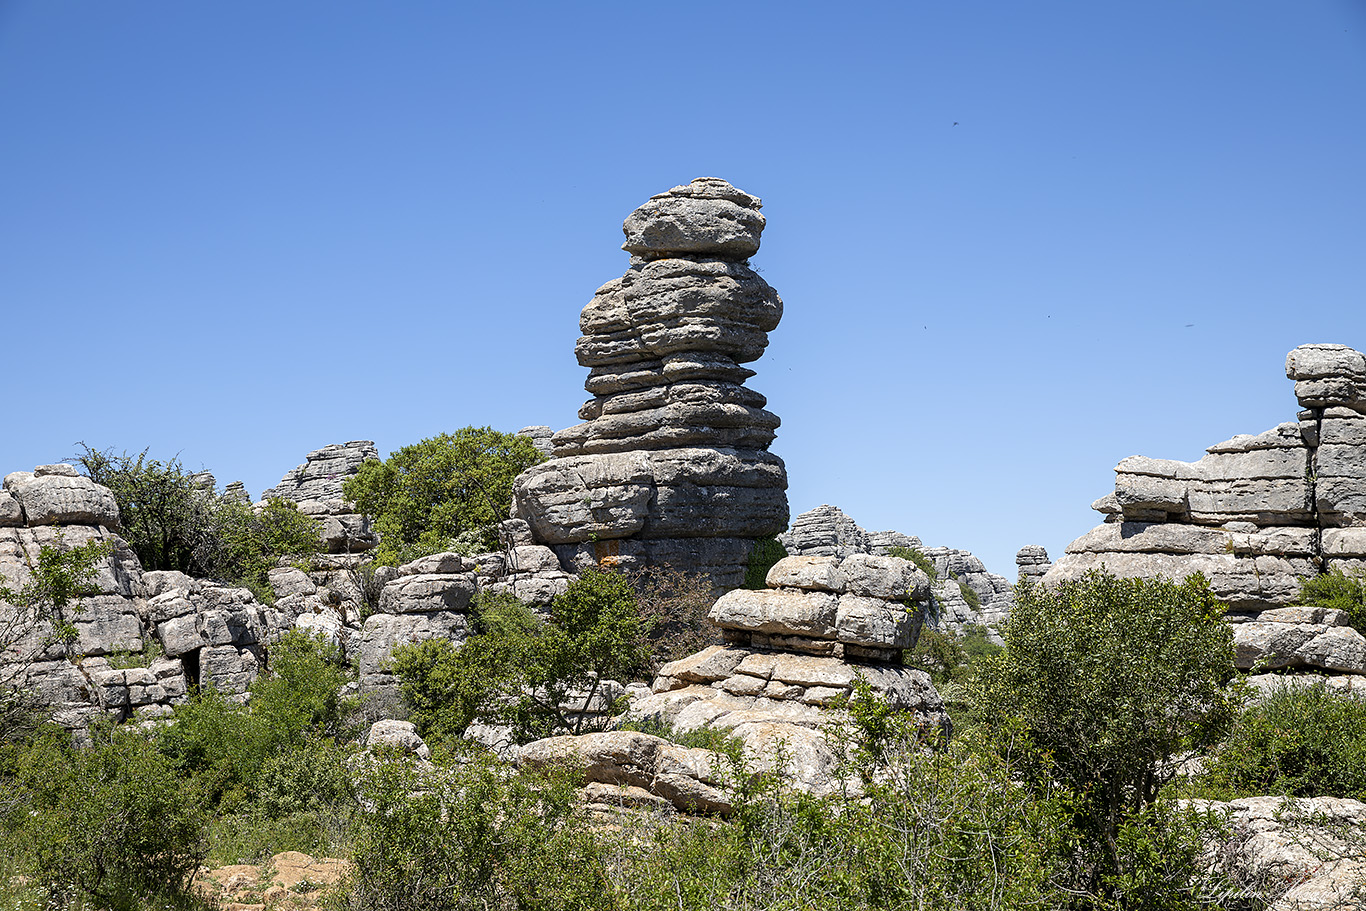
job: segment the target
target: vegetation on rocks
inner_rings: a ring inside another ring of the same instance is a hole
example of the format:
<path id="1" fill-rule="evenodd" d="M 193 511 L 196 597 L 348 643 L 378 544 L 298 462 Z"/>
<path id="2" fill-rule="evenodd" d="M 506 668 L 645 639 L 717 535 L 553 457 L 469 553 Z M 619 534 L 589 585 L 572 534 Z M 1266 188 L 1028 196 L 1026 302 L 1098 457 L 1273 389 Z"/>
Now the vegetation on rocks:
<path id="1" fill-rule="evenodd" d="M 1352 626 L 1360 632 L 1366 633 L 1366 582 L 1358 575 L 1348 575 L 1338 568 L 1333 568 L 1329 572 L 1301 579 L 1301 590 L 1297 603 L 1309 606 L 1340 610 L 1346 613 Z"/>
<path id="2" fill-rule="evenodd" d="M 466 427 L 401 448 L 382 461 L 368 461 L 343 485 L 344 496 L 373 519 L 373 529 L 382 539 L 375 553 L 376 564 L 396 566 L 425 555 L 455 549 L 468 555 L 497 549 L 496 524 L 507 516 L 512 496 L 512 482 L 521 471 L 545 459 L 528 438 L 487 428 Z"/>
<path id="3" fill-rule="evenodd" d="M 205 486 L 197 476 L 185 472 L 177 457 L 165 462 L 147 457 L 147 451 L 115 455 L 112 449 L 100 451 L 80 443 L 84 451 L 76 460 L 90 479 L 112 490 L 118 505 L 124 536 L 145 570 L 176 570 L 190 575 L 250 588 L 262 601 L 273 601 L 266 574 L 282 560 L 305 562 L 323 549 L 316 521 L 299 512 L 294 502 L 273 497 L 260 510 L 236 497 L 222 495 Z"/>

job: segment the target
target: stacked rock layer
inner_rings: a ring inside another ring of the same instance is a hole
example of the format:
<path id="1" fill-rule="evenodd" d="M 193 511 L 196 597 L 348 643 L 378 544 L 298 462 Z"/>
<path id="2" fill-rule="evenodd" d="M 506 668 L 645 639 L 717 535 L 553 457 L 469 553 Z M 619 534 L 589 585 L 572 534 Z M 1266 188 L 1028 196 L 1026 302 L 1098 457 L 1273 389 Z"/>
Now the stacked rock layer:
<path id="1" fill-rule="evenodd" d="M 1043 578 L 1044 583 L 1063 582 L 1099 566 L 1121 576 L 1181 578 L 1196 571 L 1205 574 L 1217 595 L 1230 606 L 1239 663 L 1245 667 L 1306 667 L 1366 673 L 1366 638 L 1348 626 L 1343 612 L 1293 607 L 1302 579 L 1336 567 L 1351 572 L 1366 568 L 1366 355 L 1342 345 L 1314 344 L 1297 347 L 1287 355 L 1286 371 L 1302 409 L 1297 418 L 1258 435 L 1240 435 L 1209 448 L 1204 457 L 1193 463 L 1133 456 L 1119 462 L 1114 493 L 1092 504 L 1106 521 L 1068 546 L 1066 555 L 1051 566 Z"/>
<path id="2" fill-rule="evenodd" d="M 832 718 L 829 710 L 845 702 L 860 678 L 896 708 L 914 712 L 927 727 L 948 731 L 947 714 L 926 673 L 902 666 L 901 651 L 915 646 L 929 595 L 930 580 L 910 562 L 894 557 L 855 554 L 848 556 L 785 557 L 770 569 L 765 591 L 733 590 L 716 601 L 708 617 L 722 632 L 726 642 L 664 666 L 652 684 L 653 695 L 631 701 L 630 716 L 654 720 L 680 730 L 710 727 L 725 730 L 740 738 L 750 759 L 761 769 L 783 761 L 799 785 L 818 794 L 835 789 L 837 758 L 822 733 Z"/>
<path id="3" fill-rule="evenodd" d="M 277 486 L 264 492 L 261 499 L 283 498 L 295 502 L 301 512 L 315 517 L 320 524 L 324 544 L 329 553 L 342 554 L 367 551 L 377 544 L 377 538 L 370 529 L 368 519 L 343 498 L 342 487 L 346 480 L 357 473 L 364 462 L 378 459 L 378 453 L 372 441 L 352 441 L 342 444 L 332 444 L 308 453 L 305 462 L 288 472 Z"/>
<path id="4" fill-rule="evenodd" d="M 935 577 L 931 580 L 925 622 L 939 630 L 958 631 L 969 625 L 987 627 L 991 636 L 996 637 L 995 628 L 1008 617 L 1014 605 L 1013 587 L 1006 578 L 989 572 L 980 559 L 968 551 L 949 547 L 926 547 L 918 537 L 894 531 L 868 532 L 836 506 L 822 505 L 797 516 L 788 531 L 778 537 L 789 555 L 845 557 L 856 554 L 887 555 L 894 547 L 919 551 L 935 569 Z"/>
<path id="5" fill-rule="evenodd" d="M 565 566 L 665 564 L 710 575 L 719 589 L 739 584 L 754 539 L 778 534 L 787 525 L 786 474 L 782 461 L 767 451 L 780 420 L 765 408 L 766 398 L 742 384 L 755 372 L 742 365 L 760 358 L 782 315 L 782 303 L 775 291 L 748 265 L 765 226 L 758 199 L 716 178 L 702 178 L 652 198 L 628 217 L 623 227 L 632 264 L 624 275 L 601 287 L 579 317 L 583 334 L 574 349 L 579 363 L 591 371 L 585 385 L 593 397 L 579 412 L 584 422 L 554 434 L 552 460 L 524 471 L 514 486 L 514 515 L 527 521 L 537 541 L 553 546 Z"/>

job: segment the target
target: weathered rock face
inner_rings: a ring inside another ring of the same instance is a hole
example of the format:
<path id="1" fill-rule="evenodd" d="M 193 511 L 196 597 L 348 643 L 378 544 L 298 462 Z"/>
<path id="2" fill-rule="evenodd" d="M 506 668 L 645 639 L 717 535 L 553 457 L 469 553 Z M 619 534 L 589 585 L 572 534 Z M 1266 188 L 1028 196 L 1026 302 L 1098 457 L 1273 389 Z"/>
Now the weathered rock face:
<path id="1" fill-rule="evenodd" d="M 329 553 L 342 554 L 363 552 L 374 547 L 379 541 L 370 529 L 368 519 L 345 500 L 342 491 L 343 482 L 358 472 L 363 462 L 378 459 L 378 453 L 372 441 L 352 441 L 342 444 L 330 444 L 307 454 L 305 463 L 289 471 L 277 486 L 264 492 L 261 499 L 283 498 L 296 502 L 301 512 L 315 517 L 320 524 L 325 547 Z"/>
<path id="2" fill-rule="evenodd" d="M 1227 841 L 1208 845 L 1200 861 L 1207 867 L 1226 874 L 1236 882 L 1255 884 L 1261 897 L 1269 900 L 1268 911 L 1300 911 L 1361 908 L 1360 886 L 1366 881 L 1366 866 L 1361 848 L 1366 841 L 1366 804 L 1354 800 L 1330 797 L 1296 798 L 1261 796 L 1222 802 L 1196 800 L 1186 802 L 1199 809 L 1223 815 L 1233 833 Z"/>
<path id="3" fill-rule="evenodd" d="M 912 564 L 896 557 L 856 554 L 846 556 L 788 556 L 771 568 L 763 591 L 734 590 L 716 601 L 708 618 L 721 629 L 726 642 L 664 666 L 652 685 L 653 695 L 631 701 L 630 717 L 651 719 L 679 731 L 713 726 L 738 736 L 753 767 L 773 770 L 780 761 L 799 786 L 817 794 L 838 788 L 836 751 L 824 739 L 832 708 L 850 696 L 858 678 L 894 707 L 916 713 L 925 726 L 948 730 L 947 714 L 927 675 L 900 664 L 902 650 L 914 647 L 930 594 L 930 579 Z"/>
<path id="4" fill-rule="evenodd" d="M 1014 605 L 1013 586 L 1004 577 L 988 572 L 980 560 L 968 551 L 945 547 L 925 547 L 919 538 L 894 531 L 868 532 L 836 506 L 822 505 L 797 516 L 788 531 L 778 537 L 789 555 L 846 557 L 856 554 L 886 555 L 894 548 L 908 548 L 920 551 L 935 566 L 936 578 L 931 581 L 925 620 L 936 629 L 957 630 L 968 624 L 985 626 L 992 630 L 1007 617 Z"/>
<path id="5" fill-rule="evenodd" d="M 626 219 L 624 248 L 634 256 L 625 275 L 603 286 L 581 313 L 577 360 L 591 371 L 585 386 L 594 397 L 579 412 L 585 422 L 554 434 L 552 460 L 524 471 L 515 484 L 513 514 L 527 522 L 537 542 L 553 546 L 565 566 L 608 563 L 623 566 L 669 563 L 675 568 L 708 573 L 720 589 L 740 584 L 753 539 L 776 534 L 787 525 L 786 476 L 782 460 L 767 452 L 779 422 L 761 395 L 742 385 L 755 372 L 741 365 L 760 358 L 782 314 L 782 300 L 746 262 L 757 250 L 764 223 L 759 200 L 716 178 L 702 178 L 652 198 Z"/>
<path id="6" fill-rule="evenodd" d="M 1216 594 L 1230 605 L 1240 666 L 1307 667 L 1366 673 L 1366 638 L 1333 617 L 1282 612 L 1299 594 L 1299 579 L 1336 567 L 1349 571 L 1366 568 L 1366 356 L 1343 345 L 1312 344 L 1298 347 L 1287 355 L 1286 370 L 1302 408 L 1297 419 L 1257 435 L 1240 435 L 1209 448 L 1202 459 L 1191 463 L 1134 456 L 1119 462 L 1114 493 L 1092 504 L 1106 518 L 1102 524 L 1069 545 L 1066 554 L 1042 576 L 1046 584 L 1075 578 L 1099 566 L 1120 576 L 1182 578 L 1197 571 L 1207 576 Z"/>
<path id="7" fill-rule="evenodd" d="M 1025 580 L 1038 581 L 1046 574 L 1051 565 L 1046 549 L 1040 545 L 1026 545 L 1017 552 L 1016 561 L 1019 577 L 1021 581 Z"/>
<path id="8" fill-rule="evenodd" d="M 0 502 L 0 580 L 16 590 L 31 580 L 42 547 L 68 548 L 99 540 L 110 545 L 110 552 L 97 568 L 93 593 L 59 618 L 33 616 L 0 601 L 0 630 L 22 629 L 23 635 L 0 642 L 0 685 L 24 689 L 50 710 L 55 721 L 73 730 L 85 729 L 95 719 L 106 714 L 118 719 L 147 719 L 165 715 L 196 686 L 211 686 L 228 695 L 244 693 L 264 663 L 266 646 L 291 626 L 293 615 L 258 603 L 249 591 L 196 580 L 177 572 L 143 572 L 137 557 L 113 529 L 120 527 L 117 505 L 111 491 L 77 474 L 72 466 L 58 465 L 8 475 Z M 77 635 L 66 644 L 54 636 L 55 622 L 69 622 Z"/>

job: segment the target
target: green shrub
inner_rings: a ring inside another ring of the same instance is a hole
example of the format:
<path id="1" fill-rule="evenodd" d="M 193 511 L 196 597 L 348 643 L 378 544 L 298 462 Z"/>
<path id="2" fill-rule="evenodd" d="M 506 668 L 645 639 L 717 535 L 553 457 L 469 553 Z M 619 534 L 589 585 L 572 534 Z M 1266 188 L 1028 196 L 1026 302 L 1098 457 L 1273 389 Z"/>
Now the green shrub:
<path id="1" fill-rule="evenodd" d="M 893 547 L 888 549 L 888 555 L 907 560 L 913 563 L 933 581 L 938 580 L 938 572 L 933 562 L 928 556 L 918 549 L 913 547 Z"/>
<path id="2" fill-rule="evenodd" d="M 35 742 L 22 778 L 29 797 L 26 831 L 36 860 L 36 875 L 56 903 L 64 905 L 78 896 L 97 908 L 139 908 L 147 897 L 162 897 L 174 904 L 188 904 L 190 879 L 207 853 L 200 802 L 150 742 L 132 730 L 96 730 L 93 747 L 73 749 L 68 738 L 57 735 Z"/>
<path id="3" fill-rule="evenodd" d="M 459 542 L 463 552 L 472 554 L 497 548 L 496 524 L 508 515 L 514 479 L 521 471 L 545 459 L 528 438 L 484 428 L 465 427 L 452 434 L 443 434 L 400 449 L 383 461 L 365 461 L 356 475 L 345 482 L 343 495 L 374 520 L 372 527 L 382 540 L 374 556 L 379 565 L 397 565 L 425 555 L 449 550 Z"/>
<path id="4" fill-rule="evenodd" d="M 488 908 L 569 911 L 608 908 L 611 889 L 596 842 L 588 829 L 571 779 L 519 773 L 483 758 L 456 769 L 435 768 L 420 772 L 402 757 L 375 761 L 363 786 L 365 812 L 357 827 L 352 857 L 355 867 L 347 907 L 369 911 L 483 911 Z"/>
<path id="5" fill-rule="evenodd" d="M 943 631 L 930 628 L 922 629 L 914 649 L 904 655 L 904 664 L 927 672 L 936 686 L 967 683 L 983 659 L 1000 654 L 1004 648 L 991 640 L 986 626 L 967 624 L 957 631 Z"/>
<path id="6" fill-rule="evenodd" d="M 1347 576 L 1341 569 L 1334 568 L 1330 572 L 1300 580 L 1301 591 L 1297 603 L 1310 606 L 1342 610 L 1348 615 L 1351 625 L 1359 631 L 1366 632 L 1366 582 L 1358 575 Z"/>
<path id="7" fill-rule="evenodd" d="M 745 578 L 742 587 L 751 590 L 762 590 L 766 588 L 766 577 L 772 566 L 788 555 L 782 544 L 774 537 L 756 539 L 748 559 Z"/>
<path id="8" fill-rule="evenodd" d="M 1128 860 L 1118 852 L 1119 830 L 1153 804 L 1161 787 L 1175 775 L 1174 754 L 1206 748 L 1221 740 L 1236 716 L 1240 695 L 1230 683 L 1236 675 L 1230 629 L 1222 621 L 1223 606 L 1215 599 L 1203 577 L 1194 574 L 1179 585 L 1165 580 L 1122 579 L 1092 571 L 1078 580 L 1049 587 L 1020 583 L 1001 655 L 985 659 L 971 686 L 974 720 L 996 731 L 1019 728 L 1031 746 L 1022 766 L 1040 790 L 1060 784 L 1076 796 L 1074 823 L 1080 834 L 1077 889 L 1104 896 L 1109 878 L 1126 875 Z"/>
<path id="9" fill-rule="evenodd" d="M 595 721 L 566 711 L 565 704 L 572 694 L 577 698 L 596 696 L 602 679 L 628 679 L 645 667 L 651 654 L 647 624 L 641 617 L 637 597 L 625 575 L 589 568 L 552 602 L 550 621 L 543 621 L 517 600 L 507 595 L 481 596 L 471 610 L 473 632 L 458 649 L 441 639 L 398 647 L 390 662 L 411 708 L 413 721 L 424 734 L 457 737 L 474 718 L 511 726 L 519 743 L 558 733 L 580 733 Z"/>
<path id="10" fill-rule="evenodd" d="M 1334 693 L 1320 682 L 1316 685 L 1279 687 L 1241 713 L 1227 739 L 1219 745 L 1207 763 L 1206 784 L 1231 797 L 1277 794 L 1301 797 L 1328 796 L 1366 800 L 1366 701 Z"/>
<path id="11" fill-rule="evenodd" d="M 980 596 L 964 581 L 958 580 L 957 585 L 961 595 L 966 603 L 974 610 L 979 610 L 981 606 Z"/>
<path id="12" fill-rule="evenodd" d="M 111 489 L 119 508 L 125 536 L 145 570 L 175 570 L 199 577 L 247 587 L 266 603 L 274 602 L 266 574 L 282 560 L 307 561 L 322 548 L 317 521 L 300 513 L 292 501 L 272 498 L 259 512 L 252 505 L 205 488 L 197 477 L 186 473 L 177 457 L 165 462 L 147 458 L 147 449 L 135 455 L 115 455 L 112 449 L 98 451 L 81 442 L 84 452 L 76 459 L 90 479 Z"/>
<path id="13" fill-rule="evenodd" d="M 336 649 L 300 631 L 290 631 L 271 649 L 269 668 L 253 683 L 248 707 L 209 689 L 200 692 L 194 699 L 175 708 L 174 723 L 158 729 L 157 744 L 180 773 L 195 780 L 207 799 L 227 813 L 250 807 L 261 798 L 262 777 L 288 752 L 350 733 L 344 722 L 356 706 L 353 700 L 341 700 L 338 693 L 349 672 L 336 663 Z"/>

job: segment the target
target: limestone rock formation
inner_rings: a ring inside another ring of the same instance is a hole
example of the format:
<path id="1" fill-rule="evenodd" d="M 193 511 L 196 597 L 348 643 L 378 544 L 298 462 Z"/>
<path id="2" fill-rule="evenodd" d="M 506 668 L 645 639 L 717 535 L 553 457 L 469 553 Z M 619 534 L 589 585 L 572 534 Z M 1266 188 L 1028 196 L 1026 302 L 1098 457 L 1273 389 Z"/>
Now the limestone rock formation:
<path id="1" fill-rule="evenodd" d="M 1100 566 L 1120 576 L 1181 578 L 1196 571 L 1205 574 L 1219 598 L 1229 602 L 1240 666 L 1311 667 L 1366 673 L 1366 639 L 1337 617 L 1285 610 L 1298 596 L 1300 579 L 1335 567 L 1350 571 L 1366 568 L 1366 356 L 1343 345 L 1312 344 L 1298 347 L 1287 355 L 1286 370 L 1302 409 L 1294 420 L 1257 435 L 1240 435 L 1210 447 L 1196 463 L 1131 456 L 1117 464 L 1115 491 L 1092 505 L 1106 517 L 1103 523 L 1068 546 L 1066 555 L 1046 571 L 1045 584 L 1071 579 Z"/>
<path id="2" fill-rule="evenodd" d="M 968 624 L 984 626 L 993 631 L 1008 616 L 1014 604 L 1013 586 L 1004 577 L 988 572 L 982 561 L 968 551 L 945 547 L 925 547 L 919 538 L 894 531 L 868 532 L 836 506 L 822 505 L 797 516 L 788 531 L 777 537 L 790 555 L 847 557 L 856 554 L 887 555 L 894 547 L 919 550 L 935 567 L 936 577 L 931 583 L 926 622 L 936 629 L 957 630 Z"/>
<path id="3" fill-rule="evenodd" d="M 1361 847 L 1366 834 L 1366 804 L 1354 800 L 1330 797 L 1294 798 L 1259 796 L 1224 802 L 1197 800 L 1184 802 L 1198 809 L 1220 814 L 1231 830 L 1230 838 L 1210 844 L 1200 859 L 1201 864 L 1229 875 L 1234 882 L 1255 884 L 1259 892 L 1270 888 L 1268 911 L 1300 911 L 1360 908 L 1362 882 L 1366 882 L 1366 864 Z"/>
<path id="4" fill-rule="evenodd" d="M 12 605 L 0 601 L 0 630 L 21 630 L 21 637 L 6 636 L 0 656 L 0 685 L 26 691 L 51 711 L 54 720 L 75 732 L 86 728 L 98 717 L 147 719 L 165 715 L 196 686 L 211 685 L 227 695 L 243 694 L 263 664 L 266 647 L 292 625 L 291 614 L 258 603 L 249 591 L 192 579 L 178 572 L 144 572 L 136 555 L 118 534 L 119 510 L 111 492 L 63 464 L 8 474 L 0 500 L 0 580 L 16 590 L 30 580 L 42 547 L 72 548 L 93 541 L 107 542 L 112 549 L 97 568 L 93 594 L 84 597 L 61 620 L 70 622 L 77 635 L 68 645 L 54 638 L 54 618 L 24 616 Z"/>
<path id="5" fill-rule="evenodd" d="M 1027 580 L 1038 581 L 1046 574 L 1051 565 L 1046 549 L 1040 545 L 1026 545 L 1017 552 L 1016 561 L 1019 577 L 1021 581 Z"/>
<path id="6" fill-rule="evenodd" d="M 766 399 L 742 384 L 755 372 L 741 365 L 760 358 L 783 313 L 779 295 L 748 265 L 764 225 L 759 200 L 718 179 L 705 177 L 656 196 L 627 217 L 623 249 L 633 254 L 628 272 L 602 287 L 581 313 L 577 360 L 591 371 L 585 385 L 593 397 L 579 412 L 584 422 L 554 434 L 552 460 L 524 471 L 515 484 L 513 514 L 528 523 L 536 541 L 553 547 L 566 568 L 605 563 L 626 566 L 668 563 L 676 568 L 707 573 L 721 589 L 739 584 L 754 539 L 774 535 L 787 525 L 786 474 L 782 460 L 767 451 L 780 420 L 765 409 Z"/>
<path id="7" fill-rule="evenodd" d="M 378 453 L 372 441 L 353 441 L 342 444 L 330 444 L 307 454 L 305 463 L 289 471 L 277 486 L 264 492 L 261 499 L 283 498 L 295 502 L 303 513 L 313 516 L 319 521 L 326 550 L 334 554 L 356 553 L 371 549 L 378 543 L 366 517 L 358 513 L 345 499 L 342 492 L 343 482 L 357 472 L 363 462 L 378 459 Z"/>
<path id="8" fill-rule="evenodd" d="M 837 758 L 823 736 L 833 707 L 851 695 L 855 681 L 860 678 L 894 707 L 916 713 L 925 726 L 948 730 L 947 714 L 927 675 L 900 664 L 901 651 L 914 646 L 929 595 L 929 579 L 912 564 L 895 557 L 856 554 L 845 556 L 786 557 L 771 568 L 765 591 L 732 590 L 715 602 L 709 617 L 728 641 L 664 666 L 652 685 L 653 695 L 632 701 L 629 714 L 684 731 L 708 726 L 728 731 L 742 741 L 748 758 L 755 768 L 773 769 L 780 760 L 801 788 L 824 794 L 840 785 L 835 776 Z"/>

